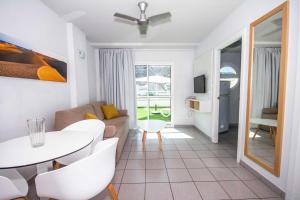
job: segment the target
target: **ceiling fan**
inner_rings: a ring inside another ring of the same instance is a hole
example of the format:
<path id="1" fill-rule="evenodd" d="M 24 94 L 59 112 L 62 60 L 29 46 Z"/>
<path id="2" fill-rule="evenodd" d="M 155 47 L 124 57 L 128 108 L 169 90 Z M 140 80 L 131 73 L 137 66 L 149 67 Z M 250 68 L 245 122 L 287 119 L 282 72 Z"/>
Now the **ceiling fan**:
<path id="1" fill-rule="evenodd" d="M 149 17 L 147 18 L 146 14 L 145 14 L 148 3 L 144 1 L 142 1 L 138 3 L 138 8 L 139 6 L 140 10 L 141 13 L 139 18 L 132 17 L 124 14 L 119 13 L 115 13 L 114 16 L 119 18 L 127 20 L 133 22 L 137 23 L 140 33 L 141 34 L 145 35 L 147 32 L 148 27 L 149 23 L 155 24 L 159 22 L 162 22 L 171 17 L 171 13 L 169 12 L 167 12 Z"/>

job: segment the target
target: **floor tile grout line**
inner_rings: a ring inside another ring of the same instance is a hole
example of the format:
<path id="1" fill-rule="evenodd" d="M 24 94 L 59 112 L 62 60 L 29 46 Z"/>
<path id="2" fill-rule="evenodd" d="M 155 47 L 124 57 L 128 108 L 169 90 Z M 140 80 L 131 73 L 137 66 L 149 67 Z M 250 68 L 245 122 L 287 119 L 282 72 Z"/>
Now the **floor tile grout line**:
<path id="1" fill-rule="evenodd" d="M 146 200 L 147 184 L 146 186 L 146 158 L 144 161 L 145 167 L 145 171 L 144 184 L 144 200 Z M 143 148 L 147 148 L 145 147 L 143 146 Z M 146 140 L 145 144 L 147 142 Z"/>
<path id="2" fill-rule="evenodd" d="M 260 197 L 257 193 L 246 184 L 245 181 L 242 180 L 243 184 L 251 191 L 258 197 L 260 198 L 264 198 L 265 197 Z M 276 197 L 267 197 L 270 198 L 278 198 Z M 270 187 L 269 189 L 274 192 L 276 191 L 273 191 Z"/>
<path id="3" fill-rule="evenodd" d="M 191 175 L 189 170 L 188 169 L 186 164 L 183 159 L 182 159 L 187 171 L 188 171 L 189 176 L 190 174 L 191 179 L 193 182 L 193 184 L 198 192 L 198 194 L 199 194 L 201 199 L 204 200 L 203 196 L 202 195 L 197 187 L 197 186 L 194 181 L 192 175 Z M 181 158 L 181 153 L 180 156 Z M 203 162 L 202 159 L 201 161 Z"/>
<path id="4" fill-rule="evenodd" d="M 162 170 L 165 170 L 168 177 L 168 182 L 172 197 L 173 200 L 174 200 L 174 196 L 171 185 L 168 173 L 166 166 L 165 160 L 163 154 L 163 149 L 161 149 L 160 153 L 161 151 L 163 162 L 164 160 L 164 166 L 166 168 Z"/>
<path id="5" fill-rule="evenodd" d="M 230 199 L 233 199 L 231 196 L 225 189 L 222 185 L 221 183 L 220 185 L 220 180 L 219 182 L 213 173 L 211 173 L 212 175 L 215 179 L 217 184 L 220 186 Z"/>
<path id="6" fill-rule="evenodd" d="M 232 180 L 230 181 L 196 181 L 190 180 L 192 181 L 180 181 L 166 182 L 167 181 L 163 182 L 159 181 L 160 182 L 150 181 L 152 182 L 147 182 L 145 183 L 187 183 L 196 182 L 194 183 L 209 182 L 213 183 L 222 182 L 233 182 Z M 128 185 L 133 184 L 133 185 L 136 184 L 144 184 L 145 182 L 134 182 L 131 183 L 127 182 L 129 183 L 124 182 L 124 183 L 121 184 L 130 184 Z M 267 197 L 270 198 L 280 198 L 278 197 Z M 119 184 L 121 183 L 116 183 Z"/>
<path id="7" fill-rule="evenodd" d="M 226 167 L 225 169 L 228 169 L 234 176 L 235 177 L 239 180 L 218 180 L 215 176 L 211 170 L 211 169 L 215 169 L 219 168 L 224 169 L 224 167 L 210 167 L 208 168 L 207 168 L 212 175 L 216 178 L 216 181 L 243 181 L 241 179 L 230 170 L 231 169 Z"/>
<path id="8" fill-rule="evenodd" d="M 166 164 L 164 154 L 163 157 L 166 173 L 168 178 L 168 182 L 172 196 L 172 199 L 174 200 L 175 198 L 174 197 L 173 190 L 172 189 L 170 180 L 168 170 L 167 169 L 167 165 Z M 163 153 L 163 148 L 162 150 L 162 155 Z M 175 148 L 177 149 L 176 145 Z"/>
<path id="9" fill-rule="evenodd" d="M 222 159 L 219 158 L 226 158 L 222 156 L 220 157 L 216 155 L 215 156 L 217 157 L 214 157 L 218 159 L 226 166 L 220 168 L 227 168 L 240 180 L 238 181 L 242 181 L 242 183 L 248 187 L 245 183 L 246 180 L 241 179 L 241 178 L 234 173 L 232 168 L 238 168 L 240 167 L 230 166 L 226 165 Z M 165 157 L 162 151 L 163 156 L 162 158 L 164 160 L 165 168 L 160 170 L 166 170 L 167 172 L 168 179 L 169 179 L 168 168 L 167 169 L 165 159 L 173 159 L 173 158 L 165 158 Z M 192 150 L 189 150 L 194 152 L 197 154 L 197 158 L 198 158 L 202 161 L 203 161 L 202 158 L 204 157 L 200 157 L 196 152 L 197 151 L 202 151 L 200 150 L 194 150 L 192 147 Z M 185 166 L 185 168 L 189 173 L 189 169 L 192 169 L 187 167 L 183 159 L 184 159 L 181 155 L 180 153 L 180 158 L 183 162 Z M 153 160 L 145 157 L 144 162 L 147 162 L 147 160 Z M 215 149 L 218 150 L 224 150 L 228 151 L 232 149 Z M 147 151 L 144 153 L 151 152 L 156 152 L 156 150 L 154 151 Z M 234 157 L 231 153 L 231 156 L 227 158 L 233 158 Z M 192 145 L 187 141 L 185 142 L 187 142 L 190 147 Z M 214 151 L 214 149 L 210 149 L 207 151 Z M 201 168 L 209 168 L 209 167 L 205 165 L 206 166 Z M 177 151 L 184 151 L 186 150 L 181 150 L 177 149 Z M 242 169 L 244 169 L 248 172 L 250 171 L 244 168 Z M 170 180 L 168 183 L 169 183 L 171 187 L 171 183 Z M 200 181 L 191 181 L 194 182 L 202 182 Z M 152 158 L 155 159 L 161 159 L 161 158 Z M 147 170 L 146 166 L 145 165 L 145 170 Z M 172 148 L 170 151 L 174 151 Z M 150 169 L 152 170 L 156 170 L 156 169 Z M 173 192 L 171 190 L 172 194 L 173 196 Z M 218 180 L 218 184 L 220 184 Z M 250 189 L 249 187 L 250 191 L 253 191 Z M 227 193 L 225 189 L 224 191 Z M 255 191 L 254 194 L 256 194 Z M 174 140 L 169 140 L 172 141 Z M 186 158 L 189 159 L 191 158 Z M 127 161 L 128 162 L 129 158 Z M 220 167 L 215 167 L 218 168 Z M 177 168 L 172 168 L 175 169 Z M 199 140 L 198 138 L 197 140 Z M 205 142 L 204 144 L 206 144 Z M 227 143 L 226 145 L 228 145 Z M 131 152 L 133 152 L 132 150 Z M 188 182 L 190 182 L 189 180 Z M 149 183 L 151 183 L 150 181 Z M 145 184 L 147 184 L 146 182 Z M 157 169 L 158 170 L 160 169 Z"/>
<path id="10" fill-rule="evenodd" d="M 117 194 L 119 198 L 119 193 L 123 183 L 123 179 L 127 165 L 128 159 L 130 153 L 129 152 L 127 159 L 126 160 L 126 164 L 125 165 L 123 174 L 121 179 L 120 186 L 118 190 L 118 194 Z M 126 144 L 127 140 L 131 138 L 129 138 L 127 137 L 125 144 Z M 132 142 L 130 145 L 130 150 L 132 147 Z"/>
<path id="11" fill-rule="evenodd" d="M 236 176 L 242 181 L 247 180 L 245 181 L 254 180 L 258 180 L 256 176 L 249 171 L 242 167 L 230 167 L 228 168 L 233 174 L 234 172 L 235 177 Z M 241 178 L 236 174 L 235 173 L 233 170 L 233 168 L 241 168 L 245 170 L 249 173 L 254 176 L 254 179 L 243 179 Z"/>
<path id="12" fill-rule="evenodd" d="M 232 199 L 231 195 L 228 193 L 222 185 L 221 183 L 220 185 L 220 181 L 217 180 L 216 176 L 212 173 L 210 169 L 208 167 L 208 169 L 212 175 L 215 179 L 217 184 L 220 186 L 230 199 Z M 221 161 L 223 160 L 220 160 L 224 165 L 225 166 L 227 167 L 224 162 Z"/>

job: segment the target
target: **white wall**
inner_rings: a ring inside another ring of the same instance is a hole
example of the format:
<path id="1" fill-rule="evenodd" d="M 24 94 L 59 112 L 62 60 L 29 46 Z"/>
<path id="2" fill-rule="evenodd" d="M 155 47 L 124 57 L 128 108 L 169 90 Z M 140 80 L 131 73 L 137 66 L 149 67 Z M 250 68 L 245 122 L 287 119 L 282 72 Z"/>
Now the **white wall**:
<path id="1" fill-rule="evenodd" d="M 87 57 L 88 67 L 87 65 L 88 71 L 88 82 L 89 96 L 89 100 L 90 102 L 94 102 L 97 101 L 97 88 L 96 75 L 97 77 L 96 66 L 95 50 L 88 42 L 87 45 Z"/>
<path id="2" fill-rule="evenodd" d="M 52 129 L 54 116 L 55 111 L 69 106 L 69 83 L 59 83 L 26 79 L 11 78 L 5 77 L 0 77 L 0 124 L 0 141 L 27 134 L 26 130 L 26 119 L 36 116 L 45 117 L 48 131 Z M 20 1 L 5 0 L 1 1 L 0 24 L 0 32 L 8 36 L 21 42 L 24 47 L 67 62 L 67 45 L 66 26 L 65 22 L 38 0 Z M 39 14 L 37 18 L 37 13 Z"/>
<path id="3" fill-rule="evenodd" d="M 274 184 L 284 191 L 286 190 L 287 176 L 288 166 L 289 160 L 288 156 L 290 151 L 289 146 L 291 140 L 290 136 L 292 129 L 293 120 L 300 120 L 292 118 L 293 114 L 294 98 L 296 79 L 295 80 L 296 69 L 296 53 L 297 43 L 293 42 L 299 37 L 297 28 L 295 24 L 299 23 L 297 16 L 298 8 L 294 5 L 297 0 L 290 0 L 290 16 L 289 37 L 289 52 L 288 61 L 287 84 L 286 98 L 285 115 L 285 124 L 283 136 L 282 147 L 281 177 L 276 177 L 274 176 L 243 155 L 244 136 L 245 130 L 240 130 L 239 149 L 241 155 L 242 153 L 242 160 Z M 245 37 L 243 44 L 245 44 L 244 48 L 248 49 L 249 45 L 249 24 L 283 2 L 283 0 L 271 0 L 267 1 L 253 0 L 247 0 L 221 23 L 218 27 L 211 32 L 206 39 L 202 41 L 200 45 L 197 49 L 196 55 L 200 55 L 209 50 L 211 50 L 231 39 L 240 32 L 243 32 Z M 243 83 L 241 91 L 241 104 L 239 105 L 245 104 L 245 100 L 247 84 Z M 247 68 L 248 64 L 247 60 L 242 60 L 242 66 L 245 73 L 242 81 L 246 82 Z M 240 117 L 240 123 L 245 123 L 245 110 L 240 110 L 244 115 Z M 248 50 L 245 50 L 242 55 L 244 59 L 247 59 Z M 240 126 L 244 128 L 244 124 Z"/>
<path id="4" fill-rule="evenodd" d="M 193 77 L 191 77 L 192 80 L 194 76 L 195 77 L 201 75 L 205 75 L 206 79 L 206 93 L 200 94 L 192 94 L 195 95 L 197 99 L 211 102 L 212 96 L 212 87 L 213 59 L 213 51 L 210 50 L 205 52 L 196 58 L 195 59 L 193 63 Z M 210 138 L 212 137 L 212 131 L 210 122 L 212 121 L 212 113 L 210 112 L 204 113 L 198 112 L 194 112 L 194 117 L 193 121 L 195 126 Z"/>
<path id="5" fill-rule="evenodd" d="M 69 56 L 69 66 L 72 70 L 70 74 L 71 84 L 71 106 L 74 107 L 82 105 L 89 103 L 89 96 L 88 67 L 90 67 L 88 64 L 88 58 L 90 58 L 89 52 L 87 50 L 87 44 L 86 35 L 82 31 L 72 24 L 68 22 L 67 28 Z"/>
<path id="6" fill-rule="evenodd" d="M 300 84 L 296 84 L 291 87 L 295 87 L 295 98 L 293 106 L 294 112 L 292 117 L 294 120 L 293 126 L 291 130 L 291 134 L 290 136 L 291 140 L 290 147 L 289 160 L 287 186 L 287 192 L 286 199 L 289 200 L 300 199 L 300 189 L 299 191 L 300 185 L 300 156 L 299 158 L 300 152 L 300 123 L 299 125 L 300 117 Z M 291 13 L 290 17 L 291 19 L 291 23 L 294 27 L 290 34 L 294 40 L 292 42 L 297 45 L 297 47 L 293 46 L 294 48 L 290 54 L 289 53 L 289 58 L 297 58 L 297 60 L 293 60 L 290 65 L 294 65 L 297 70 L 293 71 L 296 75 L 296 83 L 300 83 L 300 56 L 299 58 L 300 50 L 300 40 L 299 36 L 300 32 L 299 30 L 300 26 L 300 12 L 299 14 L 300 8 L 300 1 L 292 1 L 290 3 L 291 7 L 290 11 Z"/>
<path id="7" fill-rule="evenodd" d="M 192 118 L 185 105 L 185 99 L 193 94 L 193 77 L 192 79 L 193 71 L 193 65 L 194 51 L 191 49 L 135 49 L 134 52 L 135 59 L 135 63 L 139 63 L 172 64 L 173 68 L 173 72 L 174 94 L 174 114 L 173 112 L 174 120 L 173 118 L 174 125 L 189 125 L 193 123 Z"/>
<path id="8" fill-rule="evenodd" d="M 0 142 L 27 134 L 26 119 L 34 117 L 42 117 L 46 118 L 46 122 L 47 130 L 51 130 L 53 126 L 55 111 L 66 108 L 70 106 L 70 100 L 69 83 L 60 83 L 44 81 L 4 77 L 0 77 Z M 18 1 L 16 0 L 1 0 L 0 25 L 0 32 L 21 43 L 23 47 L 36 51 L 41 53 L 67 62 L 68 60 L 66 23 L 62 20 L 42 3 L 37 0 Z M 26 170 L 25 177 L 31 177 L 31 170 Z M 8 152 L 0 152 L 3 153 L 10 153 Z"/>
<path id="9" fill-rule="evenodd" d="M 47 131 L 53 130 L 55 113 L 58 110 L 67 109 L 71 107 L 71 101 L 73 106 L 77 105 L 81 105 L 89 102 L 90 96 L 94 101 L 96 94 L 96 90 L 89 87 L 88 69 L 92 74 L 95 69 L 95 62 L 93 48 L 89 46 L 84 33 L 72 24 L 68 24 L 42 3 L 38 0 L 19 1 L 15 0 L 3 0 L 1 3 L 0 22 L 0 35 L 9 41 L 17 41 L 18 45 L 66 62 L 68 63 L 68 83 L 63 83 L 24 79 L 4 77 L 0 77 L 0 142 L 27 134 L 26 119 L 36 117 L 42 117 L 46 118 Z M 34 174 L 34 167 L 32 168 L 20 169 L 27 179 Z M 79 53 L 80 49 L 85 55 L 84 59 L 80 58 Z M 91 83 L 95 81 L 95 72 L 90 81 Z"/>

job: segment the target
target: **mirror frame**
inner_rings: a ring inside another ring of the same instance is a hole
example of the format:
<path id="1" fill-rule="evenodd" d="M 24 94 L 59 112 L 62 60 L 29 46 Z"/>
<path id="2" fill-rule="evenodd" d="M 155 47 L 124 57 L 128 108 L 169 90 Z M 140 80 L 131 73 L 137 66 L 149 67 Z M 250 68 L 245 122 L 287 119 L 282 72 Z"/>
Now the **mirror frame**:
<path id="1" fill-rule="evenodd" d="M 278 177 L 280 176 L 281 155 L 282 143 L 282 138 L 284 123 L 284 114 L 286 87 L 287 56 L 288 52 L 288 15 L 288 2 L 284 2 L 284 3 L 275 8 L 260 18 L 256 20 L 250 24 L 249 56 L 248 79 L 247 101 L 246 122 L 246 129 L 245 140 L 244 153 L 248 158 L 256 163 L 271 173 Z M 266 20 L 270 17 L 276 14 L 282 11 L 282 30 L 281 47 L 280 68 L 279 81 L 278 102 L 278 106 L 277 129 L 275 139 L 275 147 L 274 166 L 269 165 L 260 160 L 250 153 L 248 147 L 249 139 L 250 117 L 251 106 L 252 88 L 252 70 L 253 60 L 254 38 L 254 31 L 255 27 Z"/>

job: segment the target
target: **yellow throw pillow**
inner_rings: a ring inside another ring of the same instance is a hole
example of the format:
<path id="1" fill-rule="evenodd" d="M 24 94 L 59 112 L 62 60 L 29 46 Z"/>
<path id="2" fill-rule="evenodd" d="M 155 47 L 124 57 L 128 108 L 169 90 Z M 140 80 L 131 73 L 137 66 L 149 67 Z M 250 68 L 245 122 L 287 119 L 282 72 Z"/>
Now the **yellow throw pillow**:
<path id="1" fill-rule="evenodd" d="M 105 105 L 101 105 L 101 108 L 105 118 L 106 119 L 108 120 L 109 119 L 115 118 L 119 116 L 119 113 L 116 108 L 113 104 L 109 104 Z"/>
<path id="2" fill-rule="evenodd" d="M 85 119 L 97 119 L 99 118 L 95 115 L 91 113 L 86 113 L 85 115 Z"/>

